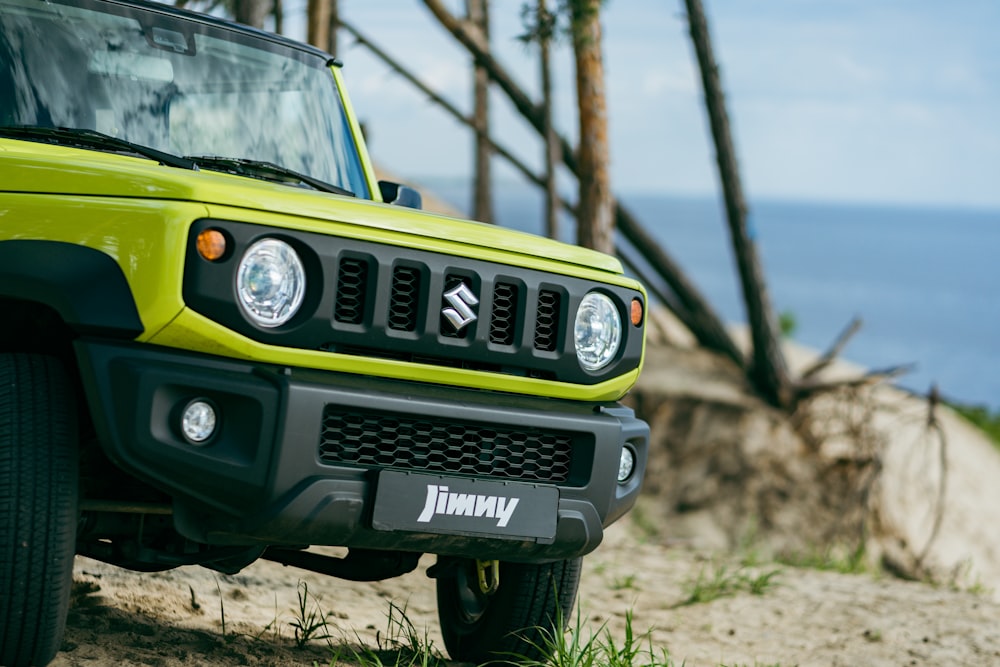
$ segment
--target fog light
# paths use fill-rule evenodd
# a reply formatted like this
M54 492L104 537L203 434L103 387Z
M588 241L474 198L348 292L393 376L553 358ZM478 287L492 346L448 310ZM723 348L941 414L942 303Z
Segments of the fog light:
M630 447L624 446L622 449L617 479L620 484L628 480L631 476L633 472L635 463L635 457Z
M182 412L181 421L181 431L184 436L191 444L200 445L210 440L215 433L218 422L218 418L215 407L208 401L201 399L196 399L189 402Z

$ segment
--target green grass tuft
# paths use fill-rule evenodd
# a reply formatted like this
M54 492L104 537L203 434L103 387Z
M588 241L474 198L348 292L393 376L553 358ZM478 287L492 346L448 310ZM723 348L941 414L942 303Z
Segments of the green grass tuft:
M362 644L360 649L349 649L353 655L353 661L361 667L445 667L446 660L440 651L435 647L426 630L421 635L406 614L406 609L390 601L386 632L376 634L376 648L369 647ZM338 650L330 664L333 665L340 661L341 654Z
M986 434L993 442L996 447L1000 450L1000 411L992 411L985 406L979 405L965 405L950 403L949 404L954 410Z
M782 570L776 569L754 574L741 567L731 571L726 565L716 565L709 574L704 567L695 579L688 582L685 586L687 597L675 606L685 606L709 602L722 597L732 596L742 592L748 592L754 595L762 595L776 583L775 579Z
M634 574L630 574L619 577L615 577L610 584L611 589L616 591L625 590L636 589L637 576Z
M848 550L832 547L816 552L801 552L780 555L776 560L782 564L794 567L837 572L843 574L859 574L874 573L868 563L864 545L859 545L852 550Z
M511 655L508 664L520 667L677 667L666 648L654 649L651 638L651 629L637 636L633 629L633 616L630 609L626 614L625 636L620 644L616 641L604 622L596 632L590 631L585 635L581 614L577 613L575 626L570 627L564 632L556 633L542 627L540 643L531 642L532 646L548 658L541 660L521 655Z
M329 633L330 628L328 617L333 613L324 613L320 607L315 597L310 598L307 582L299 581L297 589L298 605L294 619L288 623L294 629L294 639L297 646L301 649L309 640L329 640L334 637Z

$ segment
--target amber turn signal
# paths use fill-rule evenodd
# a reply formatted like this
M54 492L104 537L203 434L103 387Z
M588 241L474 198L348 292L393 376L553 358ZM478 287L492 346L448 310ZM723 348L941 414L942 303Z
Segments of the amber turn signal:
M642 302L638 299L633 299L631 303L630 316L631 323L635 326L640 326L643 320L644 311Z
M225 254L227 246L224 234L218 230L214 229L208 229L203 231L197 236L196 247L200 256L209 261L216 261L222 258Z

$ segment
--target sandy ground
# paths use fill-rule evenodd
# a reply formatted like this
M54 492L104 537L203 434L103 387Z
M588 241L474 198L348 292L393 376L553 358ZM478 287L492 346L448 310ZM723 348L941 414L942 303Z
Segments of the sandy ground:
M996 530L1000 504L1000 457L984 437L947 411L940 413L947 435L948 476L944 520L926 558L939 572L955 570L954 586L934 586L870 574L853 575L773 564L743 565L739 559L749 554L723 555L654 537L635 512L610 528L601 547L585 559L579 604L585 634L607 628L620 644L629 613L636 633L648 632L655 651L667 650L674 665L700 666L963 665L1000 667L1000 535ZM423 574L433 560L428 558L410 575L378 583L353 583L261 561L232 577L193 566L156 574L135 573L78 557L74 577L74 593L63 649L52 664L57 667L288 665L329 665L339 656L344 664L359 645L375 647L393 632L389 622L391 608L404 609L416 632L444 652L437 624L434 583ZM911 553L929 540L928 527L940 486L940 442L926 439L924 404L890 389L880 400L880 427L892 436L885 455L886 476L881 519L907 540ZM773 576L759 596L744 590L707 602L682 606L698 578L712 578L718 571L724 578ZM307 586L307 612L326 617L329 637L295 645L295 626L300 597Z
M1000 605L981 592L956 590L865 574L852 575L779 565L744 566L732 556L715 558L683 546L649 543L627 521L610 528L605 543L586 559L579 604L588 633L606 625L620 642L628 612L637 631L651 630L652 646L669 651L670 658L678 665L1000 665ZM374 647L386 635L391 604L404 609L420 635L442 648L437 626L433 582L423 574L429 559L413 574L373 585L345 582L261 561L235 576L222 576L194 566L157 574L136 574L82 558L77 561L74 599L63 649L52 664L58 667L130 665L329 665L339 646L343 656L361 643ZM692 582L721 570L727 577L743 573L755 577L778 570L760 596L744 591L706 603L678 606L689 594ZM295 647L293 624L303 584L308 586L308 608L328 615L331 640L312 640L302 648Z

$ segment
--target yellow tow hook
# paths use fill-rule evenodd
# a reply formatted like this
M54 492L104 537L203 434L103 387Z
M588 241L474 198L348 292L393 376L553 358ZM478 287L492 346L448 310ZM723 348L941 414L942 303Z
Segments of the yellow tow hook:
M480 592L484 595L493 595L498 589L500 581L499 564L499 560L476 560L476 567Z

